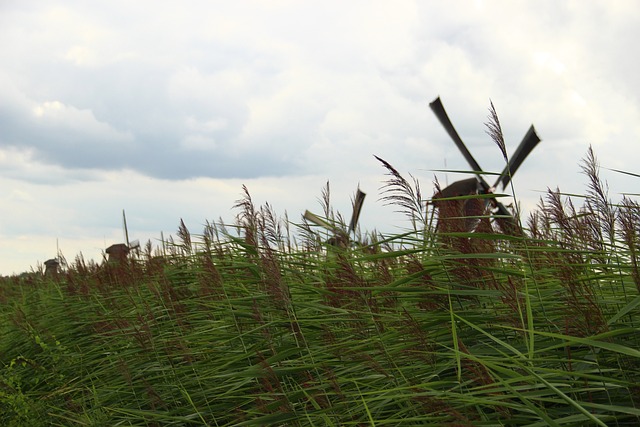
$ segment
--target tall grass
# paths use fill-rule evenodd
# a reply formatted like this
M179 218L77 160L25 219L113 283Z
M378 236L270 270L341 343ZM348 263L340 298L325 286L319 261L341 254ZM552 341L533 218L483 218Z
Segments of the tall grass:
M568 425L632 426L640 424L640 278L638 263L640 206L629 198L613 204L598 176L598 163L590 149L582 165L589 183L580 208L558 191L549 191L526 223L525 233L512 235L495 232L485 217L475 233L435 231L437 214L425 208L417 181L409 182L387 162L386 200L407 214L412 226L402 235L367 234L360 239L361 244L343 247L326 244L332 236L302 219L297 223L279 217L269 205L255 206L246 187L235 207L238 213L235 223L208 222L201 235L193 235L181 220L176 235L123 264L87 263L80 256L56 278L33 275L3 278L0 288L0 424L9 426L230 425L442 425L446 426L505 425L523 426ZM331 210L328 186L322 196L325 219L345 228L341 216Z

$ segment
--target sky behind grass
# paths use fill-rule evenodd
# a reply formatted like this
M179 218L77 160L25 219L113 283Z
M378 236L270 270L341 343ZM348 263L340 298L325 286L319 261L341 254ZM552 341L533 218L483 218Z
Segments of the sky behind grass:
M531 210L547 187L582 194L586 181L580 174L579 162L591 144L603 167L638 173L640 66L634 45L639 38L640 6L634 1L553 1L241 2L88 2L64 0L55 2L0 1L0 275L21 272L56 255L56 243L68 259L80 252L99 261L103 248L123 240L121 212L126 209L131 239L155 239L175 232L181 217L193 233L199 233L205 220L234 220L233 206L246 184L257 204L267 202L296 222L305 209L319 212L320 189L329 179L335 206L349 216L350 198L358 185L368 194L361 217L361 227L394 233L409 225L404 217L379 201L385 171L373 154L419 179L425 196L432 195L435 175L443 184L459 177L433 170L469 168L427 106L439 95L458 131L485 171L503 170L500 152L484 132L491 99L501 120L510 154L533 122L542 140L512 181L525 210ZM638 179L604 170L614 201L623 193L638 193Z

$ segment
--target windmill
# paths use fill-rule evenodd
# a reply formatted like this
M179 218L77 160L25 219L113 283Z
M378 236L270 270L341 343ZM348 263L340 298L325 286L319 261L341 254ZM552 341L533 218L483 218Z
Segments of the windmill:
M345 248L350 244L350 235L355 232L366 194L358 187L353 202L353 210L348 229L346 231L336 226L331 224L325 220L307 210L304 212L304 218L308 221L314 224L322 227L330 231L335 235L326 242L330 245Z
M532 124L523 139L493 186L489 185L482 175L483 170L469 151L456 131L447 114L439 97L429 104L432 110L473 170L475 177L454 182L434 195L434 204L438 207L439 199L444 199L462 196L483 195L492 195L497 187L501 186L504 191L514 174L526 158L540 141ZM464 200L463 205L464 217L471 217L481 215L489 205L492 205L498 218L506 218L508 224L513 225L518 224L511 212L493 196L476 199L472 198ZM466 221L466 231L472 231L479 221ZM479 208L478 203L484 205Z
M105 252L108 256L108 262L117 265L122 265L126 263L128 258L127 258L131 250L135 250L136 257L139 255L140 244L138 240L129 243L129 238L125 212L124 208L122 212L123 224L123 231L126 243L120 243L114 244L106 248Z

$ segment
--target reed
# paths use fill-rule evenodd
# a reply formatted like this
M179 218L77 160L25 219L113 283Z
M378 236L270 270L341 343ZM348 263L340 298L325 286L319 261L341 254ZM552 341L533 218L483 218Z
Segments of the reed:
M631 426L640 424L640 277L638 263L640 206L628 198L613 204L599 177L596 157L590 149L582 165L589 184L580 206L559 191L549 191L528 220L523 234L505 234L494 230L486 217L476 232L436 232L437 213L422 200L417 180L408 181L391 165L381 159L389 178L385 200L407 214L412 227L398 235L369 234L366 244L343 247L327 245L329 233L302 220L296 224L278 216L270 205L255 206L246 187L235 207L238 213L235 223L207 222L201 235L193 235L181 220L176 239L170 238L154 251L149 243L143 256L118 267L88 263L79 257L55 279L37 274L0 279L0 424L9 426L92 425L209 425L213 426L316 425L511 425L515 426L572 425ZM328 185L321 198L325 220L346 229L342 216L330 207Z

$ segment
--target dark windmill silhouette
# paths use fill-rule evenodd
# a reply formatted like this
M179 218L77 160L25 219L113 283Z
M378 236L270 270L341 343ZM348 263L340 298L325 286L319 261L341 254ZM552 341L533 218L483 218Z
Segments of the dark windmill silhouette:
M351 241L350 236L353 232L355 238L355 232L366 194L358 188L353 202L353 210L351 219L347 230L344 230L336 226L331 224L325 220L307 210L304 212L304 218L308 221L314 224L322 227L330 231L334 234L327 242L330 245L345 248L349 246Z
M523 139L493 186L489 185L482 175L483 170L471 154L456 131L447 114L439 97L429 104L432 110L467 161L476 177L455 182L433 195L434 205L442 211L452 206L451 202L458 202L461 208L465 231L473 231L479 222L478 217L483 216L490 204L492 206L497 219L504 220L501 226L508 229L517 229L517 221L509 210L493 196L485 197L476 195L493 195L495 190L500 185L504 191L517 170L526 158L540 141L532 124ZM472 197L455 200L443 200L456 197L470 196Z
M45 271L44 275L56 278L58 277L60 263L57 258L53 258L53 259L46 260L44 263L45 267Z
M126 243L120 243L109 246L105 251L108 256L108 262L116 264L122 264L126 263L127 257L132 250L137 256L140 246L139 240L129 241L128 227L127 226L125 210L123 209L122 213L123 219L123 230Z

